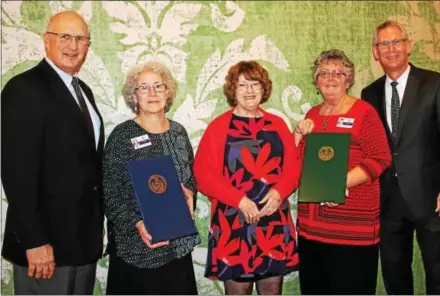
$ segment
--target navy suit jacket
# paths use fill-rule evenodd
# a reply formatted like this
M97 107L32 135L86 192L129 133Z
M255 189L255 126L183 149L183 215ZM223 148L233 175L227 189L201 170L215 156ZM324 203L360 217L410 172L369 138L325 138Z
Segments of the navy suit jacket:
M414 216L418 218L425 218L435 215L437 197L440 191L440 73L418 68L412 65L410 71L400 111L399 124L395 145L391 140L391 132L386 121L385 98L385 75L362 90L361 98L367 101L375 107L379 114L386 129L390 147L393 155L393 166L381 175L381 211L383 217L390 210L389 203L392 188L391 184L393 175L397 175L398 183L402 194Z
M53 246L56 266L73 266L91 263L99 259L102 253L103 233L103 208L101 178L101 163L104 135L102 118L96 106L92 92L88 86L80 81L81 87L101 120L99 143L97 150L88 134L86 122L77 103L60 77L46 61L42 60L37 66L12 78L3 88L1 100L1 177L8 204L2 254L7 259L18 265L27 266L25 250L48 244Z

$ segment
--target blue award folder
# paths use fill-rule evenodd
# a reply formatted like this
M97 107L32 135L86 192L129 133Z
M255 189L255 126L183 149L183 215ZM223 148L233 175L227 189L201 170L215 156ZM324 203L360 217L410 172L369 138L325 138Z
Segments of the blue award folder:
M197 230L190 214L185 197L172 160L171 156L167 155L138 160L132 160L128 162L128 168L135 193L143 218L144 223L148 231L152 237L152 243L169 240L197 233Z

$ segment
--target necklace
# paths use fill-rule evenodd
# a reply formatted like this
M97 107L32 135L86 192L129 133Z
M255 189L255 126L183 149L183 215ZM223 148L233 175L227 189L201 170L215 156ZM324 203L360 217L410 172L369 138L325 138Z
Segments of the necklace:
M327 126L330 120L330 117L327 117L326 119L325 117L321 128L322 130L326 130L327 128Z
M329 122L330 121L330 117L326 117L325 119L324 117L323 123L321 128L322 130L326 130ZM341 109L345 102L348 97L349 96L344 96L344 97L339 105L338 103L337 109ZM325 114L328 116L330 116L338 113L336 110L336 113L334 108L333 110L331 110L330 114Z

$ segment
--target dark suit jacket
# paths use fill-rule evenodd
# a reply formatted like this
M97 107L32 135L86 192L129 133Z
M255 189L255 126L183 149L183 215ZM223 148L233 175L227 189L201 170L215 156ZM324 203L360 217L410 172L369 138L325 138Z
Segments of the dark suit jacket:
M414 216L419 219L435 215L436 200L440 190L440 73L418 68L412 65L410 71L400 111L399 124L395 146L391 140L391 132L386 121L385 98L385 75L361 91L361 98L372 104L378 112L386 129L390 147L393 154L393 165L381 177L382 205L382 214L385 215L388 210L393 175L397 174L398 183L402 194Z
M104 140L104 133L102 119L95 104L93 94L89 87L82 82L80 84L101 120L99 144L97 150L88 134L85 120L77 103L60 77L44 59L35 67L12 78L3 88L1 101L1 177L8 204L2 254L7 259L18 265L27 266L27 261L24 250L48 244L53 246L56 266L72 266L91 263L100 258L102 253L103 219L101 175L101 157Z

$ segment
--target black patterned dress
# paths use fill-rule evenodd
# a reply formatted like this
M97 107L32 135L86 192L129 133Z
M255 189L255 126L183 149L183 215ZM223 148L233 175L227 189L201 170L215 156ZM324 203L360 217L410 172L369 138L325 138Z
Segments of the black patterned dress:
M241 280L256 280L271 276L286 274L297 269L298 261L295 227L291 217L289 201L285 199L277 211L270 216L264 216L257 224L248 224L240 210L212 198L211 225L208 242L208 259L205 276L211 279L226 280L230 279ZM281 180L284 150L282 141L278 134L272 127L272 123L264 118L250 118L233 115L228 131L224 159L224 175L234 187L245 192L248 197L256 203L260 210L264 205L259 204L271 187Z

